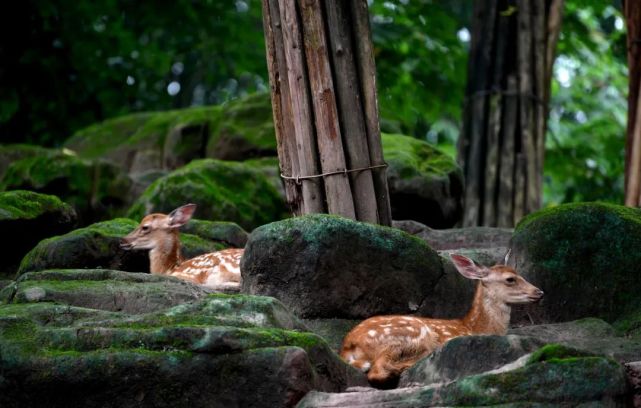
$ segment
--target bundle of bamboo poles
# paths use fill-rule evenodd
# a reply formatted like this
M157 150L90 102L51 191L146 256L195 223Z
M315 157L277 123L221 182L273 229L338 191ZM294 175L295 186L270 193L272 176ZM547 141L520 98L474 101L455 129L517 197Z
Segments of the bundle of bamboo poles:
M332 213L367 222L391 225L391 217L387 182L380 135L376 88L375 69L366 0L263 0L263 16L272 103L281 172L285 182L287 199L294 215L313 213Z

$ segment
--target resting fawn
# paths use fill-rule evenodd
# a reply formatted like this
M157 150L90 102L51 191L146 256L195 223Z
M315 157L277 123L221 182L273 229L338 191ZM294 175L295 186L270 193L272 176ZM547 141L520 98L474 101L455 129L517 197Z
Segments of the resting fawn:
M240 281L240 262L244 249L232 248L210 253L203 254L185 261L181 253L178 228L187 223L192 216L196 208L196 204L187 204L174 210L168 215L157 213L145 216L137 228L121 240L120 246L124 249L149 249L150 269L151 274L167 275L206 286L219 287L239 287Z
M468 313L461 319L446 320L425 318L410 316L379 316L370 318L362 322L349 332L344 340L340 356L355 367L367 373L368 379L373 385L388 386L396 380L401 372L414 364L454 337L481 334L493 334L502 335L506 333L510 318L510 304L536 302L543 296L543 292L518 275L514 269L505 265L497 265L490 268L479 266L468 258L460 255L451 255L451 259L459 272L466 278L478 280L473 303Z

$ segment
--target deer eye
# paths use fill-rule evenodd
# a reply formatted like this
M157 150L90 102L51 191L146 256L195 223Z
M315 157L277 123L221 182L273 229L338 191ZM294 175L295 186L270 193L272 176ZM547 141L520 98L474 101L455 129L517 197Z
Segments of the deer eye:
M516 279L514 277L510 277L506 279L506 283L511 285L512 284L516 283Z
M145 225L141 227L141 231L146 233L147 232L149 231L150 227L147 225Z

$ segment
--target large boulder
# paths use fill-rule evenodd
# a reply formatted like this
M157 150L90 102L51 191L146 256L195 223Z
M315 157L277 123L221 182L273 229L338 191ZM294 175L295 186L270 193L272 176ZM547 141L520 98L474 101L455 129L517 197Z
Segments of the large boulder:
M241 264L242 291L246 293L273 296L279 299L301 317L310 318L362 318L384 313L408 313L416 311L426 299L432 295L434 287L443 274L443 268L438 255L421 240L394 229L357 222L336 216L322 215L311 215L276 222L258 228L251 233Z
M23 256L42 239L67 232L72 229L76 221L76 214L73 208L54 196L41 194L29 191L17 190L0 193L0 230L4 236L2 261L0 263L0 277L9 277L14 275Z
M385 159L389 166L387 171L389 191L393 218L401 220L408 219L415 220L435 228L446 228L454 226L462 217L464 184L462 171L453 158L442 152L435 147L423 141L407 136L382 134L382 140Z
M193 162L153 182L129 210L129 218L140 219L143 215L153 212L167 213L183 204L191 202L198 204L198 217L202 218L235 222L244 228L250 230L262 224L280 219L286 216L286 210L284 202L277 190L272 186L260 170L244 163L209 159L201 159Z
M141 113L114 118L78 131L64 145L77 152L80 156L88 158L109 158L133 175L158 170L173 170L195 159L207 157L229 160L240 160L254 157L275 156L276 148L269 94L254 94L218 106L200 107L164 112Z
M528 310L536 321L553 322L572 320L584 317L599 317L611 322L625 314L639 309L641 305L641 250L641 210L603 203L577 203L558 206L529 215L517 225L513 237L511 262L516 262L517 268L523 276L546 292L543 303Z
M81 224L102 220L122 213L127 205L131 200L128 193L132 181L120 168L109 162L102 160L93 160L81 159L71 154L59 153L31 157L16 161L9 166L0 182L0 191L23 189L57 196L75 208Z
M0 385L0 406L60 407L73 406L96 407L110 406L127 407L218 407L241 406L266 407L292 407L310 390L337 392L348 386L365 384L362 375L341 361L318 336L300 331L304 327L275 299L243 296L209 295L195 302L160 311L137 315L47 303L0 305L0 370L3 376Z
M95 268L114 269L135 272L144 272L149 270L149 262L148 251L126 251L120 248L120 239L137 227L138 223L129 219L121 218L94 224L87 227L75 230L63 235L49 238L42 241L25 256L21 262L18 273L22 274L28 272L52 269L80 269ZM204 253L211 252L222 249L228 246L219 242L208 240L197 235L181 234L180 238L183 248L183 254L188 258Z
M464 377L453 382L385 391L335 393L311 392L299 403L298 408L325 407L343 407L364 406L381 408L402 407L483 406L520 407L529 406L556 407L595 406L625 406L628 391L624 367L613 360L556 345L548 345L530 355L497 370Z

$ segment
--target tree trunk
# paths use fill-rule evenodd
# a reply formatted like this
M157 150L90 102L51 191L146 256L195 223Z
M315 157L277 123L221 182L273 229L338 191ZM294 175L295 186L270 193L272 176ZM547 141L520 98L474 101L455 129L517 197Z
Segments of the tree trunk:
M641 9L641 2L634 0L626 0L623 5L627 29L627 51L629 73L628 110L628 119L626 136L625 177L625 205L633 207L641 207L641 201L640 193L641 189L641 104L638 100L641 96Z
M462 132L458 147L458 158L463 167L466 180L464 226L488 226L511 227L524 215L537 209L541 206L544 146L554 51L559 33L563 0L476 0L472 24L472 34Z
M391 216L378 121L373 57L366 0L330 0L323 2L312 0L263 0L263 15L273 110L281 171L285 181L287 198L294 215L322 212L328 212L367 222L391 225Z

